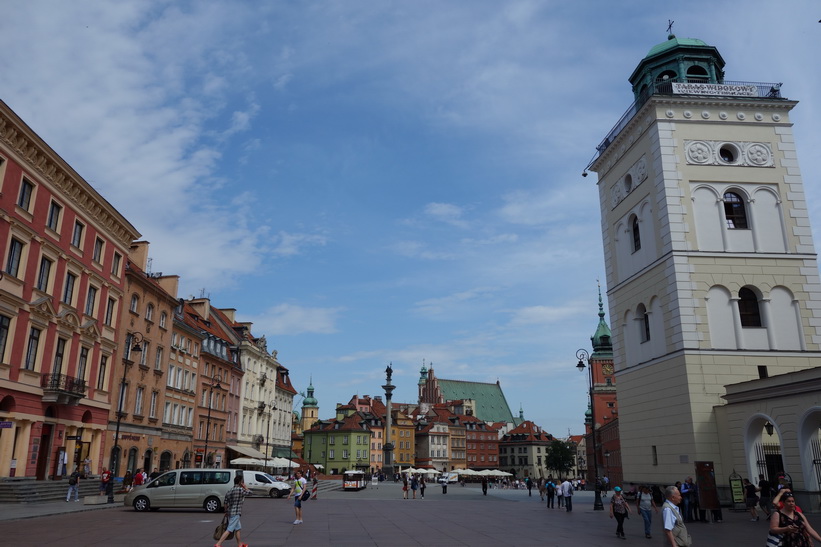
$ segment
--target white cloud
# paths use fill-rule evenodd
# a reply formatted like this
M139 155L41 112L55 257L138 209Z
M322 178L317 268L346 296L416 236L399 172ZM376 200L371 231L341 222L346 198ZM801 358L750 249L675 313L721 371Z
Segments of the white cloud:
M462 218L463 214L463 208L453 204L443 203L429 203L425 206L424 213L430 218L461 228L466 228L470 225Z
M270 307L259 315L249 315L242 314L243 321L250 321L254 324L252 329L256 333L265 333L269 335L288 335L292 336L310 333L331 334L338 332L337 322L344 309L340 307L327 308L313 307L307 307L294 304L284 303Z
M322 235L314 234L292 233L280 231L274 239L272 251L274 255L283 256L293 256L301 253L305 247L312 246L323 246L327 244L327 238Z

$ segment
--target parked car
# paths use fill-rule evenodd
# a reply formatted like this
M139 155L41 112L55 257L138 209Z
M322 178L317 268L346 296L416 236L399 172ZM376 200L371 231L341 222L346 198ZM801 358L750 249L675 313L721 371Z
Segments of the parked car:
M244 480L246 487L252 491L255 495L261 495L280 498L286 496L289 492L291 488L289 484L279 481L274 477L267 473L256 471L251 471L245 470L243 473Z
M125 496L124 505L131 506L137 511L157 510L161 508L176 507L203 508L209 512L216 512L221 510L223 500L228 491L233 487L234 471L226 469L177 469L162 474L144 485L135 487Z

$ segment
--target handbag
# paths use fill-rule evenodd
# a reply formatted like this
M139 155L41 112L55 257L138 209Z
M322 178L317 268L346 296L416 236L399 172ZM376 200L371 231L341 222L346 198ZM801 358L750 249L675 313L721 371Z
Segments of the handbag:
M226 514L222 520L217 526L214 531L213 538L214 540L219 541L222 537L222 536L226 529L228 524L228 515ZM233 539L234 533L230 531L226 539Z
M766 543L766 547L781 547L783 542L783 534L775 534L769 533Z
M300 500L304 502L304 501L308 501L310 498L311 492L306 488L300 497Z

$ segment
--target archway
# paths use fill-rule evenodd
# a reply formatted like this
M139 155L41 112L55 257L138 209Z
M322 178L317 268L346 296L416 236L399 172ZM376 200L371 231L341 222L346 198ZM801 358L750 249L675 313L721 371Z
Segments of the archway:
M160 462L159 466L160 468L160 472L165 472L171 469L172 453L169 451L164 451L160 457Z
M798 442L805 490L821 495L821 407L816 406L807 410L799 420L798 427Z
M143 469L149 474L153 472L153 449L147 449L144 455Z
M748 476L751 482L756 483L759 475L763 475L771 484L775 482L778 473L784 471L784 466L781 449L781 435L779 425L768 416L761 414L753 415L748 424L745 436L745 453L747 454Z

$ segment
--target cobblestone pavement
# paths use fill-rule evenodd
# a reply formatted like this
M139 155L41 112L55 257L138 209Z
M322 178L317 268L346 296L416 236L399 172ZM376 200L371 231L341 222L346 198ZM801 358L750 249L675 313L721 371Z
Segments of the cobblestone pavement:
M525 490L490 490L486 497L477 486L450 486L445 496L437 485L427 489L425 499L403 500L399 485L382 483L379 487L356 492L335 491L323 493L321 499L307 502L304 507L305 524L294 526L292 502L284 499L251 498L246 501L242 519L244 540L252 547L285 545L292 546L480 546L484 545L547 546L662 545L660 517L654 515L652 540L644 539L642 519L635 515L625 523L627 541L615 537L615 523L606 511L592 511L592 492L578 492L574 499L574 511L568 514L564 509L547 510L535 490L530 498ZM119 546L145 545L160 546L214 546L211 533L223 515L188 509L164 509L156 512L138 513L122 505L91 508L80 503L0 504L0 536L4 545ZM724 523L693 523L688 525L696 547L760 546L766 542L767 525L764 521L750 522L748 513L724 510ZM821 528L821 515L809 515L810 521L817 530ZM233 540L223 545L237 545Z

